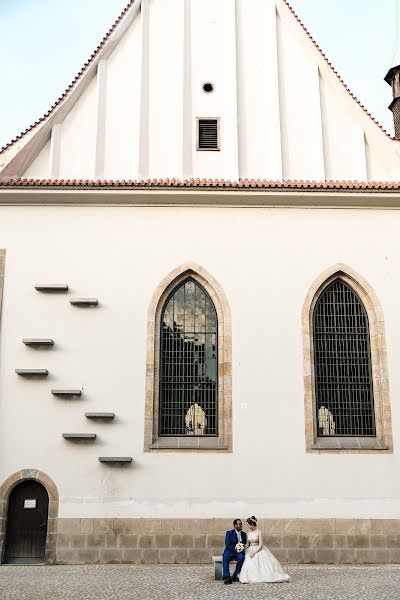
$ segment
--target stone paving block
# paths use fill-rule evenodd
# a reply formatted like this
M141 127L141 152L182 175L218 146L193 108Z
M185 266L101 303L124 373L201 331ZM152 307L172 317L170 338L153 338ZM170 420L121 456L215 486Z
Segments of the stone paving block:
M400 535L396 534L394 535L387 535L387 547L390 548L400 548Z
M327 564L331 564L338 563L339 561L339 550L331 549L317 549L317 561L320 563Z
M98 563L100 559L100 550L92 548L82 548L76 551L77 563L86 563L91 564Z
M327 534L325 535L320 535L312 536L312 541L313 541L312 545L314 548L314 546L318 548L332 548L334 545L334 539L333 535Z
M285 520L281 519L266 519L264 520L263 521L263 529L266 533L271 534L284 534L285 532Z
M225 536L223 535L217 535L213 534L215 535L208 535L207 538L207 546L208 548L215 547L221 547L223 551L223 549L225 545Z
M282 547L287 548L298 548L299 546L299 535L283 535L282 538Z
M141 532L141 526L140 519L124 518L113 518L113 531L118 534L137 534Z
M177 550L168 548L169 549L160 549L159 556L159 562L162 564L172 564L176 562L176 551Z
M276 548L278 549L274 549L273 553L279 562L283 563L287 562L288 558L288 550L283 548Z
M366 549L360 549L356 548L355 551L355 561L356 563L365 564L371 563L372 564L376 562L376 553L374 550Z
M212 519L211 527L207 533L211 533L213 534L220 535L225 534L226 531L229 530L233 529L233 519ZM246 521L242 520L244 526L245 522ZM241 517L236 517L239 518Z
M113 519L93 519L93 532L96 533L113 533Z
M137 548L138 544L138 535L134 534L121 534L120 537L120 547L125 548Z
M370 538L370 544L371 548L385 548L387 543L386 536L384 535L371 535Z
M217 520L213 519L202 519L199 521L198 528L199 526L198 533L210 534L208 533L213 532L219 533L219 530L217 530L217 527L219 527L219 524L215 522ZM229 521L229 525L226 530L231 529L233 528L232 521Z
M70 539L70 535L68 534L58 533L57 536L57 548L67 548L69 547Z
M334 519L323 519L323 533L326 534L334 534L336 530L336 520Z
M83 548L85 545L85 540L86 536L81 534L73 534L71 535L70 536L70 547L73 548Z
M370 533L373 534L381 534L385 533L385 520L383 519L371 519L370 522L371 528Z
M385 533L392 535L400 534L400 519L393 520L391 519L386 519L388 520L384 520L384 523Z
M355 562L355 550L353 549L344 549L339 551L339 563L346 564L351 564Z
M155 536L155 547L158 548L169 548L170 546L170 536L166 534L160 534Z
M335 534L333 537L334 543L334 547L339 548L346 548L347 542L347 536L345 535L339 535Z
M177 524L176 531L173 533L186 534L194 534L198 533L200 528L198 519L178 519Z
M193 538L193 542L194 548L206 548L206 535L195 535Z
M208 549L190 549L189 552L189 563L194 564L211 564L211 555Z
M393 563L400 563L400 549L398 548L394 548L396 549L390 549L390 562Z
M304 548L303 553L304 558L304 562L312 564L316 563L317 559L317 552L315 548Z
M303 534L322 534L323 525L322 524L320 519L302 519L300 522L300 532Z
M294 534L300 534L300 520L298 519L288 519L283 522L283 532L285 535Z
M76 551L71 549L57 549L56 555L56 559L57 563L61 563L72 564L76 563Z
M80 519L72 519L64 518L58 520L58 532L61 533L78 534L81 532L80 523Z
M356 519L355 522L355 533L358 534L362 534L369 535L371 532L371 520L369 519Z
M159 563L159 550L154 548L147 548L143 550L143 562L146 564L155 564Z
M80 532L85 534L89 534L93 533L93 519L89 519L84 518L80 519Z
M121 549L103 548L104 549L100 549L100 562L103 563L110 564L117 563L121 563L122 561L122 551Z
M117 534L113 533L111 534L106 534L105 537L105 545L107 548L110 547L115 547L119 546L119 537L121 537Z
M282 536L280 535L270 534L264 536L264 544L269 548L280 548L282 545Z
M352 541L355 548L366 549L370 547L370 536L368 535L364 535L360 534L362 535L355 535L352 537Z
M139 544L138 544L140 548L151 548L154 544L154 536L150 535L140 535L139 538Z
M189 535L172 535L171 538L171 547L178 548L189 548L193 547L193 536ZM213 536L209 536L207 537L211 537Z
M287 561L289 564L293 564L302 563L304 560L304 553L303 549L295 548L296 549L290 548L292 549L288 549Z
M299 547L302 548L310 548L315 544L312 544L312 538L315 536L306 535L303 534L299 535Z
M285 569L291 577L291 581L283 584L262 584L242 586L238 584L226 587L220 582L214 581L212 565L192 566L171 564L167 565L137 565L131 564L91 565L86 564L74 566L69 565L46 567L8 565L1 569L0 584L0 597L5 600L82 600L132 600L137 597L147 600L256 600L399 600L400 578L400 565L372 566L340 566L302 565L290 566Z
M386 549L377 549L375 552L375 562L379 564L383 564L390 563L390 551Z
M141 522L141 530L142 534L161 534L162 532L161 521L160 519L142 519Z
M336 519L335 528L336 535L337 534L355 535L355 520L353 519Z
M179 564L183 564L188 562L189 558L189 551L186 549L178 548L176 551L176 562Z
M122 559L124 563L141 564L143 560L143 552L141 549L133 548L124 548L122 551Z
M96 547L101 548L105 546L105 534L90 534L86 536L86 546L89 547Z

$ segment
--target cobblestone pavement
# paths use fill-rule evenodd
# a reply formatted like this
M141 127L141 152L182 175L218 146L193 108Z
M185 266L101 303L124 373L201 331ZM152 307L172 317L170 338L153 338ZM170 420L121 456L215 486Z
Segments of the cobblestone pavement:
M289 583L243 585L238 583L227 586L213 579L212 566L159 566L99 565L59 566L0 566L0 600L158 600L222 600L226 599L243 600L263 599L274 600L400 600L400 566L296 566L286 568L292 579Z

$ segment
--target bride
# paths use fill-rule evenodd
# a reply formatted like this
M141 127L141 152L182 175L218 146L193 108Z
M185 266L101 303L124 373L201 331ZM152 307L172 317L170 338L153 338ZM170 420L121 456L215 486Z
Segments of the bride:
M240 583L253 583L264 582L268 583L277 582L282 582L290 580L289 575L285 574L280 564L273 554L263 545L262 533L257 527L257 520L254 516L247 519L246 523L248 524L250 530L248 534L247 541L249 545L246 550L244 563L240 572L239 579Z

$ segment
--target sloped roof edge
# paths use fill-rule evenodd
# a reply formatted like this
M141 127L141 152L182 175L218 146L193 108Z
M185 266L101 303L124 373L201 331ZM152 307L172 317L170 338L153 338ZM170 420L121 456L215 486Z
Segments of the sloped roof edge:
M9 148L37 126L48 118L73 89L82 76L93 62L115 29L121 22L130 8L135 4L140 5L142 0L130 0L119 16L101 41L95 50L63 93L44 115L6 144L0 150L0 154ZM372 121L381 129L384 134L392 140L397 141L372 115L367 109L350 90L349 88L322 50L290 4L288 0L282 0L319 52L329 67L349 94L357 103Z
M323 51L299 17L295 11L290 4L288 0L282 0L309 38L313 44L317 49L329 67L338 79L348 93L352 98L362 109L367 115L383 132L388 137L392 140L397 141L397 139L388 132L368 110L355 95L351 91L341 76L329 60Z
M102 39L96 48L69 85L58 99L44 115L6 144L0 149L0 154L9 148L37 126L44 122L56 109L74 88L83 75L88 69L95 59L116 28L124 18L131 7L135 4L141 5L142 0L130 0L114 23Z
M136 180L89 180L63 179L59 180L45 179L22 179L2 178L0 182L0 188L66 188L101 189L105 188L122 189L149 189L160 188L177 190L182 189L210 189L214 190L221 189L239 190L244 189L250 190L271 189L320 190L346 190L355 191L359 190L400 191L400 182L382 181L365 182L359 181L315 181L293 180L276 181L248 179L241 179L234 181L219 179L158 179Z

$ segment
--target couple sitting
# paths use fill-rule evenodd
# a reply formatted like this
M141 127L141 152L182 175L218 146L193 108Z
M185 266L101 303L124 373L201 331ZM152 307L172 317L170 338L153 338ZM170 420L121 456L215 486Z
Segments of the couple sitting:
M263 544L262 533L257 527L257 520L254 516L247 519L247 523L249 530L248 536L242 529L242 523L240 519L233 520L234 529L226 532L225 541L225 549L223 553L223 579L225 584L230 584L237 581L244 583L259 583L264 582L268 583L288 581L290 578L283 570L279 562L274 556ZM230 576L229 567L229 563L234 560L237 561L235 570L232 576Z

